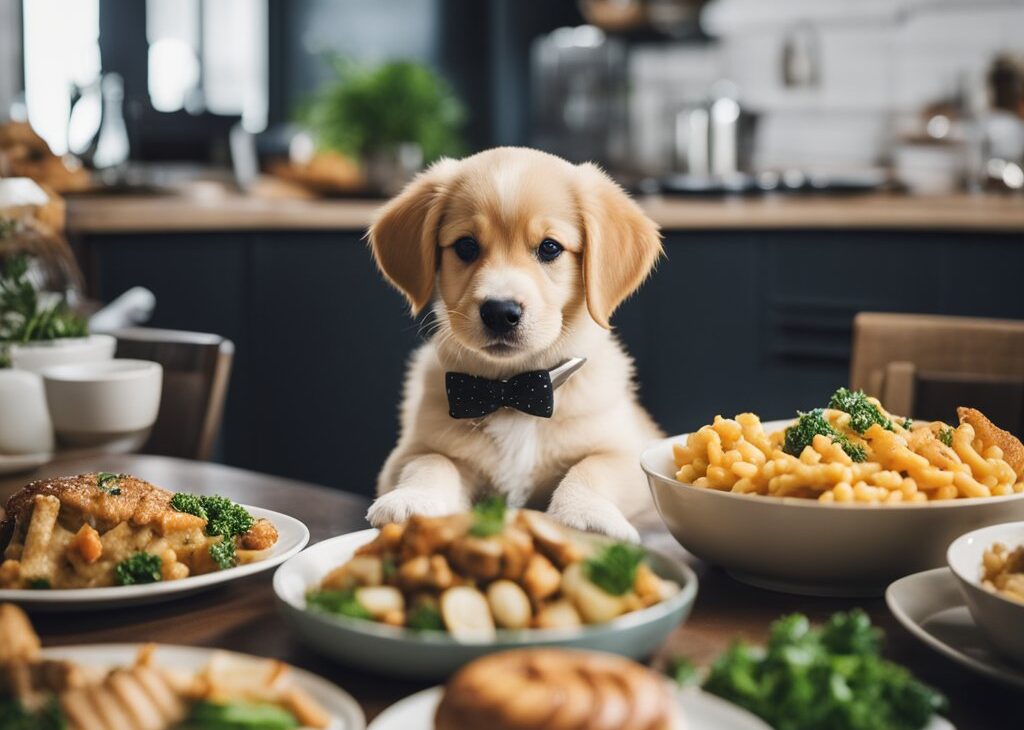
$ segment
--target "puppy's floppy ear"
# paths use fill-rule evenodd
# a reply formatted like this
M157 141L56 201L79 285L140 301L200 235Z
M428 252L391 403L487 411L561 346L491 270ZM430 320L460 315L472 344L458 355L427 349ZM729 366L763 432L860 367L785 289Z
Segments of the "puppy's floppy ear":
M614 311L646 278L663 251L658 227L626 193L598 167L590 162L578 166L579 183L577 190L584 236L583 259L583 275L588 309L593 319L604 328L610 327L609 320Z
M448 192L459 163L452 159L443 158L413 179L398 196L385 205L377 215L367 234L376 263L386 279L408 298L414 317L431 301L438 260L438 230Z

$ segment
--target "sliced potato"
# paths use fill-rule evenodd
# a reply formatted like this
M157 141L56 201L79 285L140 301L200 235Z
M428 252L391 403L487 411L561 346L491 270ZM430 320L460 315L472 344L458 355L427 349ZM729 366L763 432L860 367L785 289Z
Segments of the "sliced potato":
M493 640L495 635L495 625L487 599L479 590L466 586L459 586L447 589L441 596L440 601L441 614L447 630L458 640L483 642Z
M389 613L404 611L404 601L403 594L396 588L389 586L374 586L357 588L355 595L356 599L371 615L375 620L379 620Z
M515 583L509 580L497 580L487 588L487 598L496 624L500 627L510 629L519 629L528 627L532 616L532 610L529 598L523 589Z
M582 563L575 563L567 568L563 577L562 587L563 593L574 604L585 623L597 623L607 621L617 617L627 610L627 601L621 596L615 596L608 593L588 580L583 573Z
M540 609L533 622L535 628L549 629L570 628L578 627L582 624L582 620L577 610L569 600L562 599L546 605Z
M562 581L562 575L554 565L543 554L535 553L530 559L522 578L522 584L529 596L535 601L540 601L551 596L558 591Z
M517 513L516 522L532 536L539 550L557 565L562 568L583 558L583 552L573 539L568 531L546 515L537 511L524 509Z

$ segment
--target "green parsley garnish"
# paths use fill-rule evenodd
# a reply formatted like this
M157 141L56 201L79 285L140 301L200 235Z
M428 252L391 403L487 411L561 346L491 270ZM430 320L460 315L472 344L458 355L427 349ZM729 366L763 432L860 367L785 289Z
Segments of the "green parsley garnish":
M489 537L499 534L504 530L507 505L503 495L491 495L478 502L472 507L473 521L468 533L476 537Z
M442 616L436 606L425 603L421 603L412 609L408 614L406 621L406 627L415 631L443 631L445 627Z
M626 543L616 543L606 547L596 554L584 561L583 568L585 576L593 583L610 595L623 595L632 589L635 583L638 567L645 557L645 551L638 546Z
M114 569L115 581L118 585L124 586L138 584L146 584L162 581L162 560L160 556L144 552L138 552L117 564Z
M372 619L372 616L358 600L354 588L345 590L313 590L307 593L307 607L321 612L368 620Z
M944 444L949 447L952 447L953 433L953 428L947 427L938 432L937 438Z
M36 578L28 581L28 588L34 590L47 590L51 589L51 582L45 578Z
M119 485L120 480L129 476L125 474L116 474L108 472L99 472L96 474L97 482L97 487L102 491L110 495L115 496L120 495L122 491Z

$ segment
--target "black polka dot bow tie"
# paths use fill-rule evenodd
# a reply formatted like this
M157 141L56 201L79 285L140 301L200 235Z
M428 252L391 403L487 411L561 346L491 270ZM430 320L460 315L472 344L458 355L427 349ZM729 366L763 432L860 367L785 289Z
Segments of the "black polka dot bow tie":
M445 377L450 416L457 419L483 418L503 407L512 408L536 417L549 418L553 415L554 400L553 391L584 363L584 358L574 358L552 370L538 370L522 373L505 380L494 380L459 372L447 372Z

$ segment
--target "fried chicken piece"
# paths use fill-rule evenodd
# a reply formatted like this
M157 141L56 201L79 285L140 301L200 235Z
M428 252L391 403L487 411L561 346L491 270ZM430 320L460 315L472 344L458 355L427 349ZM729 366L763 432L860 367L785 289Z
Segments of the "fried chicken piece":
M966 422L972 426L976 435L986 447L994 445L999 447L1003 453L1003 458L1015 472L1018 479L1024 478L1024 444L1011 433L997 427L982 413L976 409L961 406L956 410L961 423Z
M278 539L278 531L272 523L265 519L259 519L253 525L248 532L244 533L240 538L240 545L243 549L250 550L263 550L268 549L274 545Z

